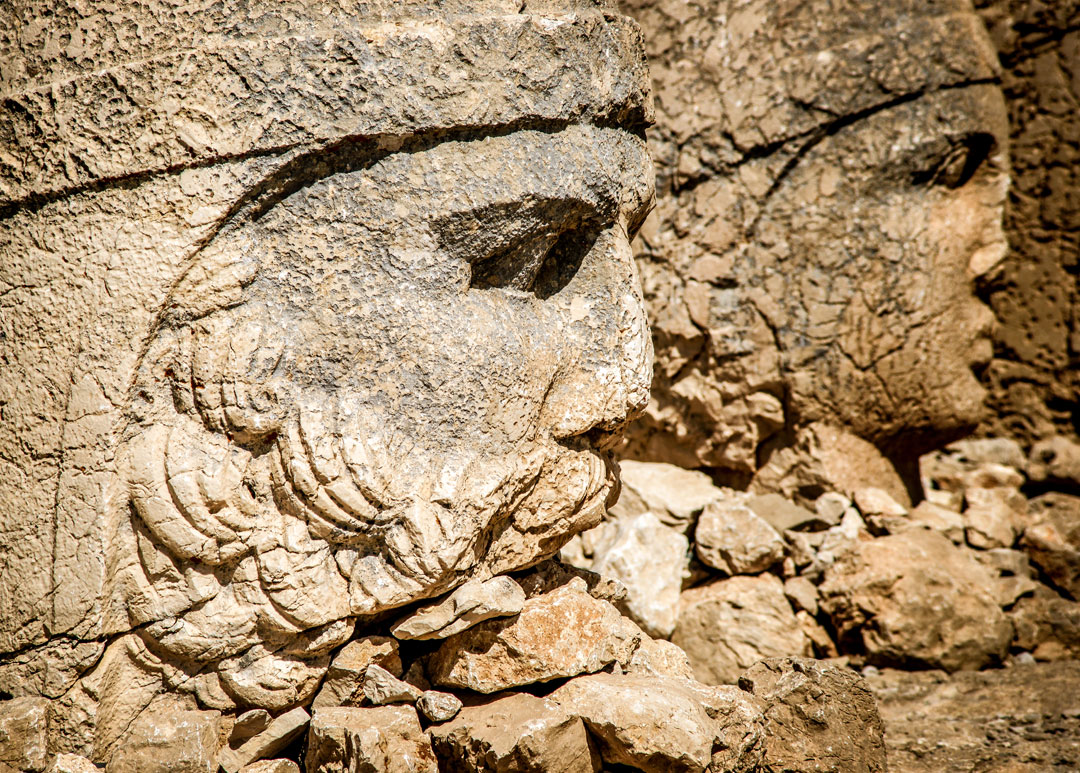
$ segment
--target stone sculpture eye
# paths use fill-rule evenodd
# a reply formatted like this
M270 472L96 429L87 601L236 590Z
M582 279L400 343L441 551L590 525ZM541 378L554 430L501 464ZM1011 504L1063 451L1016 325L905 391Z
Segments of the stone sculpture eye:
M996 141L992 135L984 133L974 133L951 143L946 151L936 162L913 174L913 181L917 184L931 184L944 186L950 189L955 189L964 186L988 159L996 146Z

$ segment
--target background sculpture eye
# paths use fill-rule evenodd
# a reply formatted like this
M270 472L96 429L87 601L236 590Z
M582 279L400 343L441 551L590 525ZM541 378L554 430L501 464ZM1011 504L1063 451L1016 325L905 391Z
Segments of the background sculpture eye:
M916 172L913 176L913 181L917 184L929 184L942 185L951 189L959 188L968 182L990 156L997 144L992 134L976 133L964 137L952 143L945 152L935 163L927 165L925 169Z
M482 289L503 288L535 293L541 300L556 294L573 279L585 256L595 243L599 231L597 227L582 226L562 233L548 232L537 235L523 244L489 257L473 265L470 288Z

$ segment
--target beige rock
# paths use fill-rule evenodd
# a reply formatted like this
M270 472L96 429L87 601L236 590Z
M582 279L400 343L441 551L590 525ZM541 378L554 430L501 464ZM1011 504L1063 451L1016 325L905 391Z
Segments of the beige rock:
M798 658L769 659L754 665L739 680L739 686L759 699L764 707L765 726L763 771L793 773L865 773L886 771L885 728L878 711L874 696L864 679L848 668L839 668L820 661Z
M770 573L758 576L737 576L684 591L679 601L679 621L671 641L682 648L689 657L697 679L705 684L733 684L744 670L759 660L783 656L805 656L810 654L810 643L801 629L790 605L785 596L783 583Z
M394 677L389 671L375 664L370 664L365 671L363 690L364 696L369 703L376 706L400 702L414 703L420 696L422 691L412 685Z
M908 508L896 501L889 493L882 489L873 487L865 487L853 491L854 502L863 516L881 515L897 517L903 517L908 515Z
M689 575L689 542L683 534L665 525L650 511L638 515L617 518L612 535L596 548L590 569L604 576L615 578L626 588L626 598L616 605L653 637L669 637L675 626L678 598L684 581Z
M6 770L39 772L45 770L47 758L47 715L49 704L44 698L23 697L0 702L0 766L6 766Z
M812 615L816 615L818 608L818 593L817 588L807 577L797 576L784 580L784 592L787 597L797 609L805 610Z
M332 660L323 685L313 702L313 708L347 705L359 705L363 690L364 676L369 665L374 664L380 666L396 676L402 676L402 666L397 643L393 638L380 636L367 636L348 643Z
M235 773L245 766L261 759L273 757L300 735L309 724L311 717L303 707L297 707L273 719L267 727L235 749L229 748L222 750L219 761L220 767L227 773Z
M825 514L808 510L779 494L767 493L750 497L745 501L748 507L777 531L781 532L794 529L824 526L828 527L838 524L842 511L837 515L828 509ZM835 515L835 521L831 520Z
M437 763L428 739L421 729L415 708L409 706L383 706L370 708L342 707L317 709L308 730L305 764L306 773L345 773L349 771L377 771L388 773L438 773Z
M217 773L221 714L215 711L191 711L176 709L142 712L119 742L106 767L106 773Z
M600 761L594 753L582 720L566 711L553 700L522 693L495 695L491 700L464 708L453 722L432 728L429 732L441 771L445 773L470 773L477 771L496 773L547 773L552 770L570 773L593 773L600 769Z
M594 599L587 593L584 581L575 580L548 594L528 600L517 618L490 620L449 638L434 652L428 664L428 673L436 685L465 688L483 693L491 693L515 687L597 671L612 663L627 663L643 634L607 602Z
M571 680L548 696L571 714L582 718L597 743L604 761L646 771L752 770L761 757L761 710L752 699L734 688L708 688L686 680L628 675L597 674ZM719 765L711 768L715 756Z
M240 773L301 773L298 765L291 760L285 759L274 759L272 760L261 760L250 764L241 769Z
M595 572L567 564L555 559L550 559L539 564L528 572L517 577L518 581L529 599L543 595L569 583L576 578L585 582L590 595L597 599L616 604L624 600L627 594L626 587L619 581L613 578L603 576Z
M1027 555L1020 551L1001 548L975 552L975 556L984 566L988 567L996 578L998 604L1004 608L1011 607L1020 597L1034 593L1039 588L1039 584L1034 578L1034 573Z
M626 674L649 676L657 676L691 680L694 678L693 669L688 656L680 647L667 640L655 640L645 636L625 667Z
M46 770L46 773L100 773L100 769L89 760L81 755L63 753L57 755Z
M237 747L253 736L266 729L272 720L272 716L264 709L254 709L237 716L229 736L229 746Z
M814 510L823 520L827 526L838 525L846 510L853 505L852 501L847 497L837 492L826 492L817 498L814 503Z
M911 521L941 533L958 545L964 543L965 521L957 511L924 500L911 511L909 518Z
M695 528L695 550L702 562L729 575L761 573L784 558L784 543L777 530L752 510L745 501L751 497L727 490L722 501L710 503L703 511Z
M620 463L623 490L619 500L612 509L614 516L634 515L651 510L668 526L685 531L691 526L695 517L710 502L721 494L711 479L705 474L664 463L639 462L627 459Z
M448 721L454 718L462 708L462 701L452 694L431 690L425 690L416 701L416 707L430 722L439 723Z
M819 587L821 609L829 615L842 643L852 638L866 653L871 662L923 665L951 670L980 667L1003 657L1011 637L1011 627L998 606L994 576L969 554L935 531L915 529L869 541L859 541L825 571L823 583Z
M1080 656L1080 603L1059 596L1045 588L1039 588L1029 597L1021 598L1009 612L1009 617L1015 629L1014 647L1030 652L1036 660L1049 661L1076 659Z
M1059 493L1049 493L1030 501L1032 522L1024 530L1021 545L1032 561L1058 585L1070 593L1075 599L1080 599L1080 497Z
M1057 435L1039 441L1032 445L1028 460L1027 469L1029 477L1036 482L1052 481L1075 485L1080 482L1080 444L1073 438Z
M966 526L965 532L968 543L977 548L986 549L1012 547L1018 533L1022 530L1026 519L1027 501L1020 492L1010 488L994 487L992 488L968 488L965 493L967 504L963 516Z
M442 639L466 629L479 622L496 617L514 615L520 612L525 600L525 592L512 578L501 576L484 581L473 580L464 584L443 600L435 604L423 607L412 615L396 623L390 630L397 639Z

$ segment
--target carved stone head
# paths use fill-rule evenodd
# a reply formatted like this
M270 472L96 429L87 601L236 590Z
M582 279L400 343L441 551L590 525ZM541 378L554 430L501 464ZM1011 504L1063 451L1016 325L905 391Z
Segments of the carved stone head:
M659 353L654 396L641 431L633 435L630 454L754 474L776 444L790 443L802 427L823 422L876 445L892 458L909 458L969 430L979 419L984 393L971 368L988 360L990 313L974 296L973 281L994 267L1006 249L1000 217L1007 185L1006 120L992 46L967 0L945 2L840 0L823 3L714 1L628 4L647 30L658 88L658 125L652 138L659 171L659 209L642 236L641 265Z
M225 2L198 11L151 3L86 17L72 3L33 23L17 19L22 36L8 41L0 130L5 227L0 242L4 307L3 452L30 481L22 487L0 483L0 505L25 515L45 576L28 555L26 585L15 589L8 562L0 589L14 613L1 616L0 651L50 646L50 637L99 638L132 632L171 688L195 694L202 706L285 708L311 696L333 647L350 637L356 620L442 592L466 580L522 568L556 552L571 535L597 523L617 481L610 451L625 423L646 405L653 356L630 243L652 203L651 165L642 137L652 103L639 31L599 0L274 3ZM45 302L25 289L52 282L56 319L41 320ZM43 41L64 39L68 46L49 56Z

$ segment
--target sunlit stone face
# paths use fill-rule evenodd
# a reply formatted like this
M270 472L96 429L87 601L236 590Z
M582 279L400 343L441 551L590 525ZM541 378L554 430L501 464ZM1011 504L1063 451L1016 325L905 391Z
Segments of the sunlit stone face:
M642 139L625 131L576 126L555 133L522 131L480 139L419 145L365 159L333 158L321 162L318 175L287 183L270 200L253 202L211 241L172 293L139 375L125 441L126 474L139 523L141 569L130 604L153 644L174 656L206 661L234 657L256 645L322 626L336 642L335 621L370 614L440 592L466 579L521 568L557 550L573 533L596 524L616 479L608 450L621 427L647 403L652 353L629 240L651 205L650 163ZM297 679L291 678L282 697L249 664L226 663L221 680L236 700L259 705L286 705L297 700ZM204 577L209 601L194 610L169 615L169 587L193 570Z

